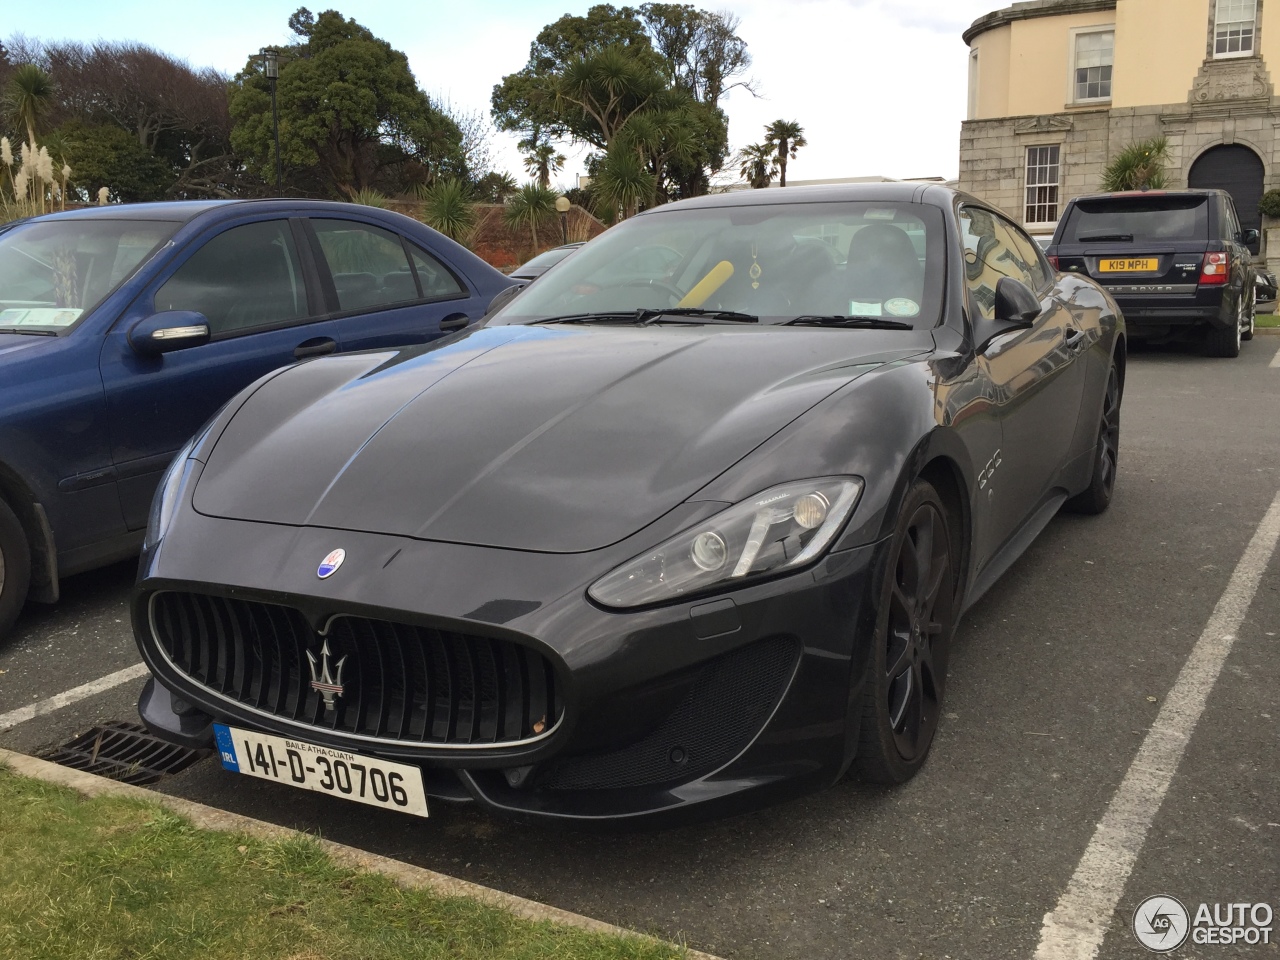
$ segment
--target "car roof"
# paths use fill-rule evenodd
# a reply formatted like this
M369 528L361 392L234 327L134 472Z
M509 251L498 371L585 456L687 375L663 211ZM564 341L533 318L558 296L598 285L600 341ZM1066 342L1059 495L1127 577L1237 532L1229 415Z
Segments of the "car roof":
M259 209L265 212L275 207L311 207L323 211L350 211L355 208L374 213L394 213L394 211L341 201L288 198L265 199L199 200L168 201L102 205L58 212L35 217L31 221L43 221L69 219L122 219L188 222L213 211L234 207L249 212Z
M1171 189L1100 192L1079 195L1073 198L1072 202L1086 200L1090 201L1103 199L1120 198L1132 198L1174 196L1201 196L1205 197L1222 195L1226 191L1215 188L1184 188L1182 189Z
M864 200L890 202L917 202L926 189L945 189L934 183L904 182L874 182L858 184L839 184L743 190L697 197L661 205L645 211L640 215L648 215L679 210L719 207L733 207L801 203L826 203Z

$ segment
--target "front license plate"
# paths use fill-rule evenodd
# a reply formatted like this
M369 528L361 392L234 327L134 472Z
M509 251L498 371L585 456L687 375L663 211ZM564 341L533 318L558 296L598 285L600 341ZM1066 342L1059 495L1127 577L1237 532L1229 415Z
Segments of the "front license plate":
M214 723L215 737L223 766L228 770L375 806L425 817L428 813L421 772L417 767L354 754L335 749Z
M1159 268L1159 260L1155 258L1132 258L1128 259L1100 259L1099 268L1100 272L1156 272Z

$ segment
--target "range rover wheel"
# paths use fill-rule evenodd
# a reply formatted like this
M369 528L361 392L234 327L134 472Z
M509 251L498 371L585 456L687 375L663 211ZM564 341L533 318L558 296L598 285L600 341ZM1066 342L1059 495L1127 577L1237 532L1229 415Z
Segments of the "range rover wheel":
M1241 323L1238 321L1227 327L1210 327L1206 335L1204 347L1206 355L1213 357L1228 358L1238 357L1241 349L1242 336Z
M1256 293L1250 297L1248 307L1248 313L1242 326L1241 338L1243 342L1253 340L1255 328L1256 308Z
M5 502L0 499L0 639L4 636L17 617L26 599L30 576L30 556L28 543L20 522Z

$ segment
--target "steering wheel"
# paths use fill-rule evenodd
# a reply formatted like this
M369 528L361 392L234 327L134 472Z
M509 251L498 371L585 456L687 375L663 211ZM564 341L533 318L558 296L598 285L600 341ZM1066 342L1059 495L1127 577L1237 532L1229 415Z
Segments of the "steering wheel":
M623 282L620 287L641 287L665 293L673 300L668 306L676 304L683 298L684 294L668 282L650 278L637 278Z

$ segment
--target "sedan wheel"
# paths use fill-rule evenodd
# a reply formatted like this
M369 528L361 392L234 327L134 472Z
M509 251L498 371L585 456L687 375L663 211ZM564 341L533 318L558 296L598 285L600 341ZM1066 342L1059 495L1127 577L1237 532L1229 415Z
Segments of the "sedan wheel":
M951 531L946 509L932 485L920 479L909 492L900 515L880 593L880 607L863 704L861 736L856 762L858 773L866 779L884 783L899 783L911 778L922 765L932 744L941 714L949 647L954 628L956 573Z
M4 502L0 499L0 638L4 635L15 620L25 601L30 576L30 560L27 541L18 519Z

